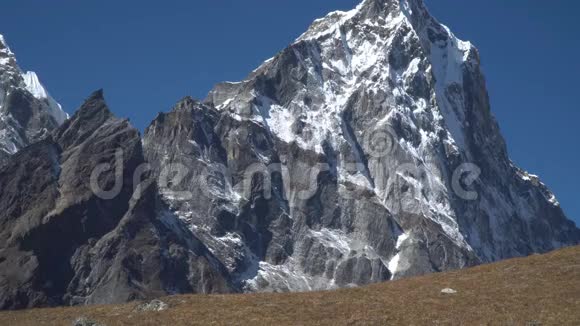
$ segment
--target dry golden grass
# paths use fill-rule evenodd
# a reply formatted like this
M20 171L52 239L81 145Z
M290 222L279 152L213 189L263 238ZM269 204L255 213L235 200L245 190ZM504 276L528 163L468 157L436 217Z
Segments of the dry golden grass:
M137 303L113 306L96 306L44 309L0 313L0 325L71 325L72 321L82 316L106 325L284 325L503 325L580 325L580 247L574 247L547 254L512 260L455 272L432 275L354 289L325 292L284 294L217 295L207 296L197 295L168 297L161 300L170 304L171 309L161 312L134 312ZM458 294L448 295L440 293L445 287L457 290Z

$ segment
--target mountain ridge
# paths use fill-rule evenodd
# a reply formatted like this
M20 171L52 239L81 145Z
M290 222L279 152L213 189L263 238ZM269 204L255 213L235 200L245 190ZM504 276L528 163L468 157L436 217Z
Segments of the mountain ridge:
M14 54L10 49L3 36L0 33L0 162L21 149L45 137L48 133L66 120L68 116L46 90L35 73L31 71L25 72L20 69Z
M576 244L580 241L580 230L567 218L552 193L535 177L519 169L509 160L506 145L491 110L477 50L469 43L458 40L450 30L430 16L422 1L366 0L350 12L334 12L317 21L291 45L256 69L243 82L218 84L203 102L185 96L170 112L159 114L141 136L126 120L116 118L107 107L102 90L93 93L71 118L42 132L44 140L9 156L0 168L0 183L6 185L0 200L4 230L0 235L0 308L9 309L45 306L120 302L180 293L265 292L296 292L344 288L457 269Z
M499 127L490 112L483 74L479 71L479 53L470 43L460 41L445 27L432 18L421 1L365 1L351 11L332 13L317 21L293 44L255 70L243 81L218 84L206 98L205 103L215 106L217 110L226 112L241 123L248 123L271 134L285 142L316 154L327 153L324 148L326 140L334 138L325 134L330 130L332 135L349 134L349 127L340 122L332 123L332 113L324 112L324 108L302 112L306 119L291 112L300 110L298 102L313 103L309 96L293 98L292 94L302 86L292 80L300 77L303 84L314 83L309 80L311 71L320 80L342 75L330 82L341 82L340 77L353 73L344 64L353 58L352 47L345 47L348 36L358 26L366 32L385 35L393 34L392 41L408 36L417 40L414 51L428 57L418 62L406 57L405 43L400 51L384 51L389 52L387 67L408 67L406 72L410 78L411 95L423 95L422 106L435 106L436 116L427 121L439 121L435 131L427 127L421 128L434 135L429 139L441 139L445 160L456 166L463 161L473 161L475 156L485 164L487 169L479 171L479 167L468 164L467 168L486 174L484 179L501 180L507 172L516 184L526 183L539 187L538 200L549 199L547 204L562 219L563 215L554 196L535 178L515 167L508 157L505 142L499 132ZM519 244L520 248L491 249L494 245L493 240L487 239L489 249L482 244L478 254L484 261L492 261L515 254L537 249L526 248L526 243ZM473 235L459 230L462 226L444 223L445 218L439 218L446 233L468 247L463 236L470 236L476 244L481 236L476 229ZM375 184L369 177L369 166L362 165L360 171L356 171L355 181L347 173L348 183ZM496 198L492 192L482 205L491 206L493 202L510 207L514 190L507 194L508 199ZM394 122L403 128L414 128L415 121L408 122L409 112L402 110ZM362 46L367 46L357 63L362 70L371 65L361 57L369 55L367 35L360 32ZM343 49L346 53L330 62L319 62L324 46L332 49L330 57ZM348 93L341 98L336 96L326 108L336 105L348 106L353 94ZM256 156L260 160L276 164L280 158L257 150ZM344 139L353 149L356 157L362 146L350 135ZM427 87L436 90L433 98L420 93L426 80L433 85ZM384 25L368 21L367 17L382 20L378 13L385 13ZM409 151L417 151L417 137L408 141L414 145ZM415 166L425 165L422 158L415 155ZM423 75L417 73L420 67L408 65L413 62L426 70ZM388 132L400 137L400 131L387 127ZM570 223L567 227L573 239L574 227ZM355 161L364 162L365 157L359 153ZM300 134L309 126L311 130L303 138ZM309 95L318 91L308 88L304 92ZM461 215L480 215L476 210ZM394 199L390 208L400 209ZM487 220L488 224L511 223ZM452 208L444 215L451 216L456 208ZM433 184L444 183L436 176ZM500 182L491 187L501 188L505 186ZM333 92L328 92L314 95L321 97ZM475 222L458 220L465 225ZM333 48L332 42L338 43L337 50ZM340 232L331 236L340 239ZM553 246L549 241L541 246ZM445 187L456 188L457 183ZM389 259L394 262L398 254ZM466 146L472 143L473 151ZM321 45L326 40L331 45ZM409 96L399 101L409 101ZM488 212L484 217L492 219ZM348 79L341 84L349 85ZM410 172L416 171L412 166ZM507 211L514 208L503 208Z

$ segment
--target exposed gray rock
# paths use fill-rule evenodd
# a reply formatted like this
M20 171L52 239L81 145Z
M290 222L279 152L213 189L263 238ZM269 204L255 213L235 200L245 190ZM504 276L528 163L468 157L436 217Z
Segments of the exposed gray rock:
M8 159L7 163L0 169L0 184L4 190L0 199L1 216L0 247L0 308L12 308L89 303L114 303L151 298L170 293L206 292L229 292L227 276L218 262L199 240L190 234L171 213L161 214L167 210L158 199L155 184L145 184L136 192L133 176L136 168L144 163L139 133L125 120L115 118L107 108L100 91L92 95L72 118L55 131L52 137L24 149ZM100 186L107 190L117 190L114 196L97 192L91 185L91 175L101 164L108 164L114 168L104 169L97 179Z
M149 302L141 304L136 307L136 311L141 312L156 312L163 311L169 309L169 305L162 301L157 299L156 299Z
M87 318L85 317L80 317L73 321L72 326L104 326L106 325Z

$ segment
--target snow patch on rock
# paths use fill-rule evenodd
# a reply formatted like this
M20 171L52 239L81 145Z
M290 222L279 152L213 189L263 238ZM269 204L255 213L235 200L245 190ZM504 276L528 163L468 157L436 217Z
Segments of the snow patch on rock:
M49 104L50 113L59 125L69 118L69 115L63 111L62 106L53 99L46 90L40 81L36 73L32 71L28 71L22 75L27 90L36 98L40 100L44 100Z

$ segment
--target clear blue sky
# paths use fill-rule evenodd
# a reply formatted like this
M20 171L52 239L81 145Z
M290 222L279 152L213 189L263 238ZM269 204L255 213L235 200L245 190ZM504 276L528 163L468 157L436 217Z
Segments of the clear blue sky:
M351 9L358 0L244 0L171 0L161 1L111 0L89 1L67 0L3 0L0 6L0 33L5 36L23 69L35 70L52 94L69 112L73 112L86 96L95 89L104 88L108 102L117 115L130 118L134 125L142 130L161 111L167 111L179 99L186 95L203 98L215 83L227 80L241 80L264 60L272 56L300 35L314 19L323 16L329 11ZM506 137L512 158L519 165L542 178L556 194L568 215L580 224L580 172L580 98L580 59L580 41L577 19L580 3L567 0L426 0L433 14L452 29L460 38L470 40L480 49L494 112Z

